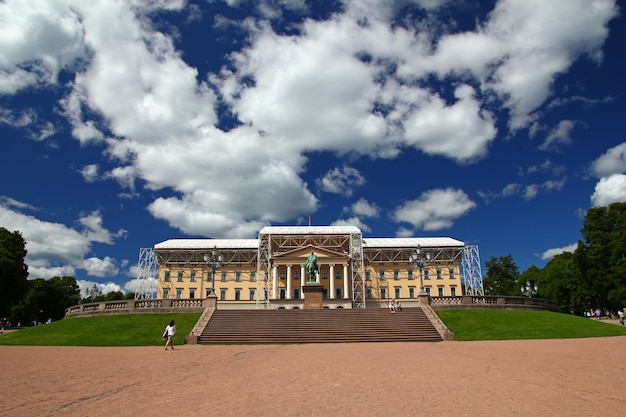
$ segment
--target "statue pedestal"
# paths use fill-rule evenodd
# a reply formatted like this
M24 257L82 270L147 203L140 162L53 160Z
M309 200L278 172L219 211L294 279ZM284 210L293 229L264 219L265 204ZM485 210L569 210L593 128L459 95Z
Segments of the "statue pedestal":
M304 309L322 309L323 307L322 298L324 287L323 285L316 283L307 283L303 286L304 302Z

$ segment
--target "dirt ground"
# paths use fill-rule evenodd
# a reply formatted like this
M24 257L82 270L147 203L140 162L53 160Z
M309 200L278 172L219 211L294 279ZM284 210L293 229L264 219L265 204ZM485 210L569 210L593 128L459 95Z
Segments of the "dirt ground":
M216 346L183 345L167 351L160 347L105 348L77 347L26 347L0 346L0 415L5 416L379 416L583 416L622 417L626 415L626 337L555 340L459 342Z

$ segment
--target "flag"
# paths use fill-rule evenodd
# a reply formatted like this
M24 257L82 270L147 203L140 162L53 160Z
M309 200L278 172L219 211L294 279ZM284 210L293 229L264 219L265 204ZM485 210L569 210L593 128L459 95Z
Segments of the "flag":
M308 225L311 226L311 217L309 214L308 219Z

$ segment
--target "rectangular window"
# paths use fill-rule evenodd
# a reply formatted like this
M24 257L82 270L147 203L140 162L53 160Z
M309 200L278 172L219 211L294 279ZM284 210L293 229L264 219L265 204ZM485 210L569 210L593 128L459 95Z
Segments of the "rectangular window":
M211 291L213 291L209 288L208 287L205 291L205 298L207 298L211 295Z
M408 276L408 280L412 280L416 279L414 277L414 272L415 271L411 270L406 271L408 272L407 274Z
M426 286L424 287L426 294L428 294L430 297L431 293L431 288L430 286Z
M240 301L241 299L241 289L237 288L235 290L235 301Z
M449 269L449 278L451 279L455 279L455 270L453 269Z
M256 293L255 289L249 289L249 300L252 301L256 301Z
M196 273L195 271L191 271L190 276L190 282L196 282Z
M176 299L181 299L182 297L183 289L179 288L177 288L176 291Z
M226 300L227 290L225 289L220 289L220 300Z
M212 281L213 274L212 271L208 271L206 277L206 281L208 282Z
M285 288L280 288L279 293L279 298L281 299L285 299L286 297L286 293Z
M383 287L384 288L380 288L380 298L383 299L387 299L387 289Z
M456 286L451 286L450 288L451 292L451 296L455 297L456 295Z
M164 274L164 282L170 282L170 271L165 271Z
M268 282L269 278L269 273L266 271L264 274L264 281L267 282Z
M286 271L280 271L280 278L281 280L285 280L286 278Z
M221 275L221 282L227 282L228 280L228 273L226 272L222 272Z
M264 291L264 300L269 300L270 296L269 298L269 289L265 288Z
M295 299L299 299L300 297L300 290L298 289L294 289L293 292L293 298Z
M183 272L181 271L180 270L177 274L177 282L183 282Z
M415 298L416 290L416 288L414 287L409 287L409 298Z
M443 271L439 268L436 269L437 279L443 279L442 272Z
M169 297L169 290L168 288L164 288L163 291L163 299L168 299Z
M394 287L394 294L395 298L401 298L401 287Z
M295 270L293 274L294 281L295 280L300 280L300 270Z
M237 282L241 282L242 280L241 273L240 271L236 271L235 274L235 281Z
M193 288L190 288L189 291L189 298L191 299L195 299L195 291L197 291Z
M444 297L444 287L440 286L438 288L438 296L442 297L443 295Z
M429 280L430 278L430 272L429 270L425 270L423 271L424 277L425 280Z
M342 297L342 289L340 288L335 288L335 296L337 299L341 299Z
M328 271L324 270L325 271L321 271L321 275L322 279L328 279Z
M323 288L322 294L322 298L325 299L329 298L328 297L328 290L325 288Z
M397 280L401 280L400 279L399 271L398 270L394 270L393 273L394 280L399 281Z
M380 270L379 273L379 279L382 281L386 280L385 279L385 272L384 270Z
M251 273L250 271L250 282L256 282L256 272L252 271Z
M365 273L365 277L366 281L371 281L372 277L371 279L371 271L369 270L368 269Z
M367 287L366 290L366 299L372 299L373 297L372 289L371 287Z
M341 280L340 279L342 278L342 271L340 270L335 270L335 279Z

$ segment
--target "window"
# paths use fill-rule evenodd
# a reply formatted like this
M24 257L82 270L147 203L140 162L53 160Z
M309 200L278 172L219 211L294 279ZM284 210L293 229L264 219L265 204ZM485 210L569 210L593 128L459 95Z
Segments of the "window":
M228 273L226 272L222 272L221 275L221 282L227 282L228 280Z
M415 292L416 288L414 287L409 287L409 298L415 298Z
M399 270L398 272L398 270L394 270L393 273L394 280L400 280Z
M181 271L180 270L177 274L177 282L183 282L183 272Z
M264 291L264 300L268 300L270 298L269 295L269 289L265 288Z
M380 270L379 273L379 279L382 281L386 280L385 279L385 272L384 270Z
M397 298L401 298L401 287L394 287L394 297Z
M380 298L382 299L386 299L387 297L387 289L383 287L383 288L380 289Z
M443 271L439 268L436 269L437 279L443 279L442 272Z
M256 272L252 271L254 272L250 272L250 282L256 282Z
M294 294L293 297L295 299L299 299L300 297L300 290L298 289L294 289L293 294Z
M321 275L322 279L328 279L328 271L324 270L325 271L321 271Z
M424 278L425 280L429 280L430 278L430 272L429 270L425 270L424 272L423 270Z
M411 269L407 271L408 273L407 272L408 278L408 280L412 280L416 279L414 277L414 271Z
M281 299L285 299L286 297L286 293L285 288L280 288L279 293L279 298Z
M438 286L438 296L442 297L443 295L444 297L444 287L440 286Z
M208 298L211 294L211 289L209 288L207 288L205 292L205 298Z
M431 293L431 288L430 286L426 286L425 288L426 294L428 294L430 297Z
M455 279L455 270L451 268L450 270L449 268L449 278L451 279Z
M264 274L264 281L267 282L268 282L269 278L269 274L270 273L266 272Z
M194 288L190 288L189 291L189 297L190 299L194 299L195 297L195 292L196 290Z
M328 297L328 290L325 288L323 288L322 293L322 297L323 299L327 299Z
M176 291L176 299L181 299L182 297L182 295L183 289L179 288L177 288Z
M227 290L225 289L220 289L220 300L225 300L226 298Z
M241 299L241 289L237 288L235 290L235 299L236 301L240 301Z
M340 288L335 288L335 298L340 299L342 298L342 289Z
M165 271L164 274L164 282L170 282L171 278L170 277L170 271ZM166 298L168 297L163 297Z
M206 281L208 282L212 281L213 274L210 270L208 273L207 271Z
M371 287L367 287L366 290L366 299L371 299L373 298L372 289Z
M169 290L168 288L164 288L163 291L163 299L168 299L169 297Z
M242 272L239 271L235 272L235 281L237 282L241 282L242 280L241 273Z
M456 286L451 286L450 291L451 289L451 296L455 297L456 295Z
M300 270L296 270L295 272L294 270L293 276L294 280L300 280Z
M285 280L286 278L286 271L280 271L280 278L281 280Z
M342 274L341 270L335 270L335 279L340 279L342 278Z
M252 301L256 301L256 293L255 289L249 289L249 300Z
M196 273L195 271L191 271L190 276L190 282L196 282Z
M368 269L365 273L365 277L366 281L371 281L372 277L371 279L371 271L369 270Z

